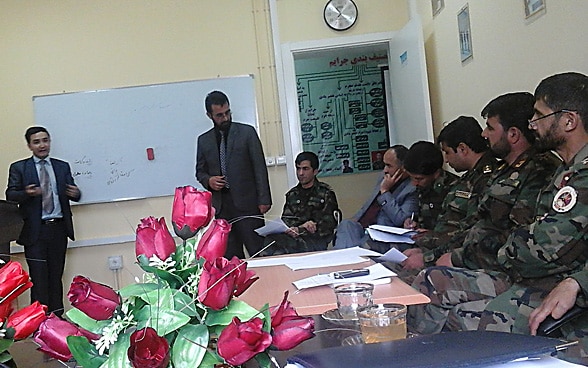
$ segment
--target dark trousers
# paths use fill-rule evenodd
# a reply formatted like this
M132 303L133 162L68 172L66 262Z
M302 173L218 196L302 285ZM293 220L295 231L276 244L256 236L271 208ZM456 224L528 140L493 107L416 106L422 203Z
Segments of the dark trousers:
M225 258L230 260L234 255L241 259L245 258L243 247L244 244L250 256L262 249L263 241L263 237L259 236L254 230L260 227L264 226L265 222L263 217L257 209L250 211L243 211L235 208L234 203L229 190L222 191L222 206L221 210L215 217L225 219L230 222L232 226L225 255Z
M25 255L29 269L29 273L33 286L31 289L31 302L38 301L48 307L48 313L52 312L59 316L64 313L62 276L64 271L67 245L67 239L66 230L64 222L42 224L38 241L34 244L25 246Z

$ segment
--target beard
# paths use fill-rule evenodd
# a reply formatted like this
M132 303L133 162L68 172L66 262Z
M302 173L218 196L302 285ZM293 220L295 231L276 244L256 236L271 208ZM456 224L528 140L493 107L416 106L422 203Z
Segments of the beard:
M490 149L495 157L502 159L506 157L511 151L511 147L504 136L496 143L497 144L491 145Z
M548 130L542 135L535 131L536 139L535 145L540 151L555 150L561 146L565 143L565 138L561 136L557 133L557 122L550 125Z

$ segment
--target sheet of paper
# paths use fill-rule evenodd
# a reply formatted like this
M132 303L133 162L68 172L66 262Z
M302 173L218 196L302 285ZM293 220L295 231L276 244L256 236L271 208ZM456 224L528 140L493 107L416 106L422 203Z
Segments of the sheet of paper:
M355 282L362 282L378 284L384 282L390 282L390 277L396 276L396 273L388 269L384 266L380 264L375 264L365 268L370 271L369 275L349 278L341 279L336 279L332 273L315 275L310 277L293 282L293 283L299 290L308 288L326 285Z
M283 221L281 218L277 218L277 219L266 221L266 225L254 230L261 236L266 236L272 234L282 233L288 229L288 227Z
M357 247L338 250L334 250L312 254L303 254L296 256L274 257L261 257L253 259L247 259L248 267L259 267L279 265L285 265L294 270L301 269L315 268L360 263L366 261L365 256L382 256L380 253Z
M385 232L370 228L367 229L369 237L375 241L390 243L401 243L414 244L414 240L408 236L395 234L387 232Z
M369 226L370 229L374 229L380 231L394 234L401 235L409 236L418 233L414 230L397 227L374 224Z
M378 260L385 261L387 261L395 263L400 263L404 261L404 260L408 258L401 252L397 249L396 248L392 248L379 258L378 256Z

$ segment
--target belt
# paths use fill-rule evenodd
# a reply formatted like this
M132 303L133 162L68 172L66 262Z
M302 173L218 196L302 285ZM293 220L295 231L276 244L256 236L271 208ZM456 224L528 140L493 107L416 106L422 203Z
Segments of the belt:
M63 218L53 218L49 219L41 220L41 223L44 224L56 224L62 222L63 222Z

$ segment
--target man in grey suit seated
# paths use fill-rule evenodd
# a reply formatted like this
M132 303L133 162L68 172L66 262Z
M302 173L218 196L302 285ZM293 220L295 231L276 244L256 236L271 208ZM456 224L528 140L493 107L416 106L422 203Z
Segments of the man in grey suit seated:
M408 175L404 170L402 163L408 149L401 145L394 145L384 153L384 168L371 195L358 212L350 219L343 220L337 228L334 249L340 249L363 245L368 239L364 229L373 224L402 227L405 220L418 211L418 195Z

